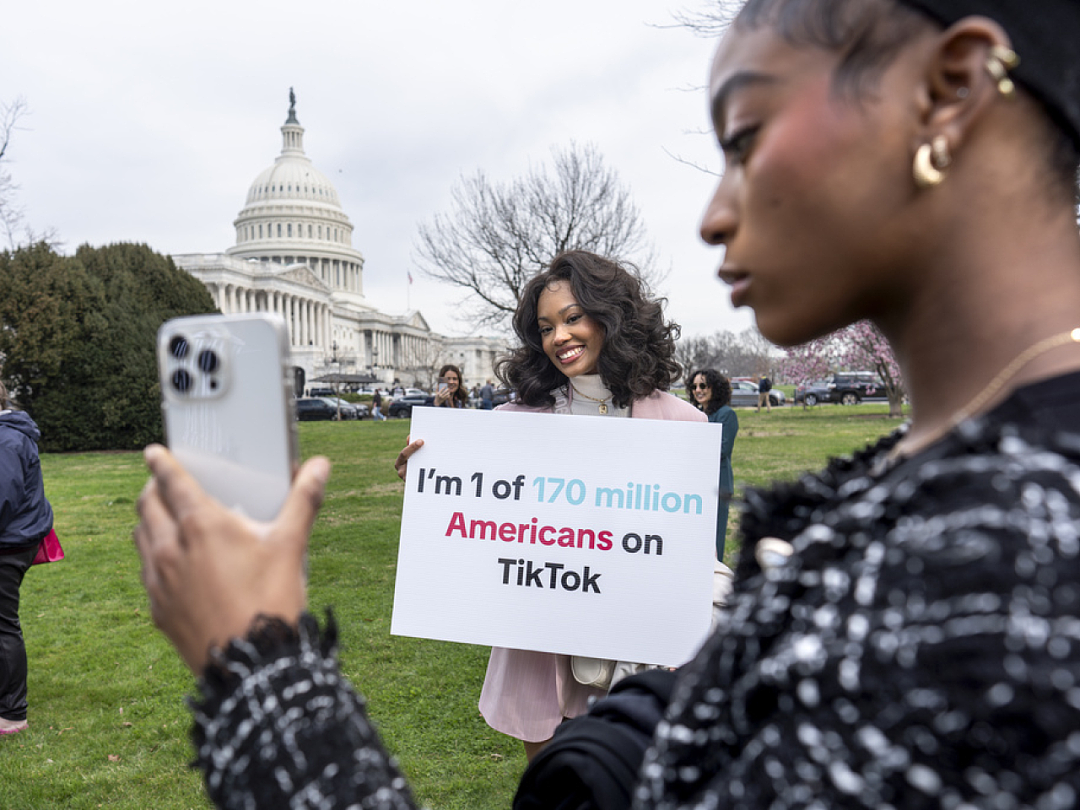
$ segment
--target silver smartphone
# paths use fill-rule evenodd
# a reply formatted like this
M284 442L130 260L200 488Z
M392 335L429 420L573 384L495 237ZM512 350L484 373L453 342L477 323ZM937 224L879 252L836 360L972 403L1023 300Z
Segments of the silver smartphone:
M172 319L160 327L157 346L166 441L175 456L209 493L231 508L258 520L273 520L284 503L299 456L294 411L293 381L286 324L279 316L262 313L232 315L204 315Z

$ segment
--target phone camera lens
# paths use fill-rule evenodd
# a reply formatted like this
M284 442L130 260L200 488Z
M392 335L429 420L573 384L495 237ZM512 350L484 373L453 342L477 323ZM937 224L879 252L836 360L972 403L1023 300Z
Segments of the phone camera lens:
M172 375L171 380L173 385L176 390L182 393L186 393L191 389L193 381L190 373L184 369L177 369Z
M172 337L169 343L169 351L174 358L183 359L188 355L189 345L187 339L181 335L177 335Z
M198 356L198 366L200 370L206 373L213 373L218 369L219 363L219 359L216 353L211 350L202 350Z

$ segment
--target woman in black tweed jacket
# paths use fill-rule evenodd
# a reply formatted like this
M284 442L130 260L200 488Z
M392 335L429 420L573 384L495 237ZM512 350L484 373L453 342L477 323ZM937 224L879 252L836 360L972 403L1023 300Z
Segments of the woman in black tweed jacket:
M1080 244L1074 212L1080 140L1080 4L1072 0L749 0L719 46L710 75L710 105L726 168L701 225L705 241L725 247L720 273L736 306L751 306L762 334L781 345L798 344L860 319L872 319L889 339L903 370L915 414L910 427L816 475L747 496L743 551L728 619L680 675L633 789L636 808L811 807L1065 808L1077 805L1080 786L1080 331ZM140 505L142 521L136 535L155 618L203 681L196 736L210 795L225 807L409 807L412 800L308 617L299 577L302 553L328 470L320 459L301 471L290 502L265 538L206 498L163 449L146 453L154 477ZM755 553L764 539L791 555L763 571ZM260 612L281 620L248 630ZM229 646L207 667L210 646ZM249 588L235 572L258 572ZM306 753L307 740L335 741Z

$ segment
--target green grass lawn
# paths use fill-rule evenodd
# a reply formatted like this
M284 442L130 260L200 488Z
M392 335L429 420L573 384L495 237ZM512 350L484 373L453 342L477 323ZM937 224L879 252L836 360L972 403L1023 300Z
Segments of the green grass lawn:
M0 806L6 810L117 808L164 810L208 807L198 775L190 770L189 718L182 699L193 691L194 681L150 620L131 537L135 502L146 477L140 453L43 455L46 490L56 512L56 527L68 557L63 563L32 568L23 584L21 615L30 661L30 730L0 739ZM408 421L366 422L300 424L303 455L326 454L335 463L327 498L311 540L310 600L315 609L333 605L341 628L343 670L368 698L370 713L411 781L420 803L435 810L508 808L525 761L520 743L491 731L480 718L476 706L487 660L487 648L389 636L402 488L391 467L408 431ZM762 414L742 408L734 458L736 483L758 485L820 467L826 459L873 440L895 426L884 404L851 407L785 408ZM728 559L734 559L736 519L733 509L727 548Z

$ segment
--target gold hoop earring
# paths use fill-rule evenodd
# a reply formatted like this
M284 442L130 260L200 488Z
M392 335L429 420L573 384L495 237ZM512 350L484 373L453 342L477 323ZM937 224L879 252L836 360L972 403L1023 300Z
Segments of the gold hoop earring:
M986 68L996 83L999 93L1006 98L1011 98L1015 92L1015 85L1007 72L1014 69L1020 64L1020 57L1012 50L999 44L991 47L985 63Z
M946 174L944 170L950 165L951 161L947 138L943 135L937 135L931 142L922 144L917 150L914 158L912 171L914 180L918 187L924 189L939 185L945 178Z

